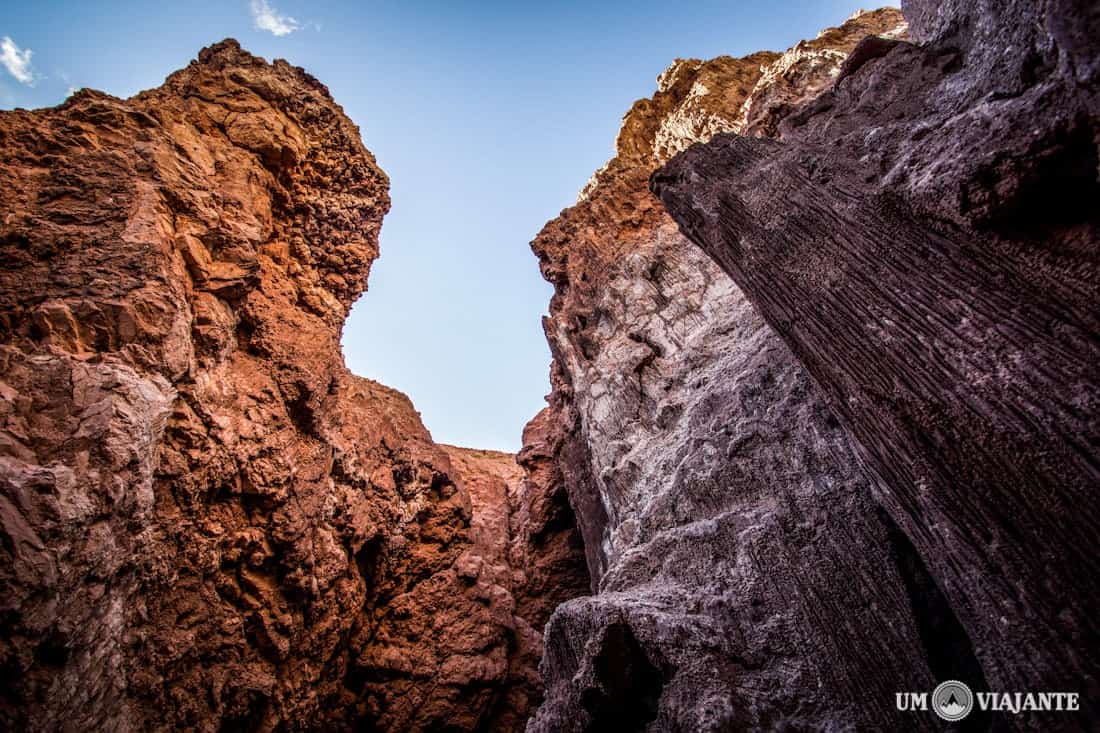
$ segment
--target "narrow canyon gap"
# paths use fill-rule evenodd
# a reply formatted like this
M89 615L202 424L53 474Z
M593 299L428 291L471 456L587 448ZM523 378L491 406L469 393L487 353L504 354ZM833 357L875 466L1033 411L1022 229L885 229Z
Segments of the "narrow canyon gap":
M436 444L405 395L345 369L339 339L350 305L365 289L389 201L388 180L327 88L300 68L254 57L230 39L207 48L160 87L125 100L85 89L57 108L0 114L0 728L17 730L412 731L943 730L934 713L897 710L894 694L957 678L977 690L1071 690L1081 694L1081 714L972 713L957 730L1087 730L1100 714L1096 488L1100 483L1097 168L1100 11L1084 0L916 2L859 14L785 51L671 61L652 95L627 110L612 158L531 244L554 295L543 325L552 354L548 406L527 425L519 455Z

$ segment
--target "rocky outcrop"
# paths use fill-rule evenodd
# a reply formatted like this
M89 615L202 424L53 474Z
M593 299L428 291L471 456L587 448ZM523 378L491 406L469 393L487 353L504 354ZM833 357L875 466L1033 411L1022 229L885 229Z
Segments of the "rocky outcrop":
M933 723L895 711L895 690L930 689L936 678L953 677L980 683L980 672L959 625L910 542L877 503L878 487L807 370L724 273L684 237L647 188L649 175L672 155L724 129L771 135L785 115L832 84L850 51L873 33L881 44L893 44L906 30L899 12L889 9L861 14L784 53L760 53L742 59L678 60L658 79L658 94L635 104L624 120L615 158L599 171L574 206L546 226L533 243L545 277L556 287L545 329L553 352L551 404L532 424L576 513L596 594L561 605L548 624L543 667L548 697L528 730L573 730L908 729Z
M699 730L884 730L933 728L936 718L897 711L893 694L956 678L978 689L1079 691L1085 713L1046 718L970 716L960 729L1083 728L1100 715L1097 514L1091 492L1100 482L1098 195L1100 16L1085 0L913 1L904 9L862 13L785 52L675 62L625 117L614 157L532 245L555 292L545 327L553 355L549 404L527 427L519 456L435 444L406 396L345 370L339 334L351 303L364 292L388 198L386 178L326 89L301 69L252 57L231 40L213 46L158 88L125 100L83 90L55 109L0 114L0 729L8 730Z
M269 65L228 41L209 48L161 87L126 100L83 90L58 108L0 114L0 569L0 728L15 730L335 730L518 729L536 696L542 608L527 622L516 609L539 606L512 554L546 575L562 558L557 547L550 560L507 533L552 522L526 492L512 458L435 446L407 397L345 370L338 340L350 304L364 291L388 197L388 181L322 84L282 61Z
M1082 694L1081 715L1004 716L999 726L1088 729L1100 715L1100 638L1096 610L1100 592L1100 519L1095 494L1100 482L1100 299L1098 142L1100 138L1100 17L1095 3L1073 0L999 3L911 0L904 5L914 41L864 41L846 62L833 88L780 123L780 142L725 135L687 151L653 177L653 188L687 234L729 273L816 380L883 488L882 502L943 589L971 644L991 690L1069 690Z

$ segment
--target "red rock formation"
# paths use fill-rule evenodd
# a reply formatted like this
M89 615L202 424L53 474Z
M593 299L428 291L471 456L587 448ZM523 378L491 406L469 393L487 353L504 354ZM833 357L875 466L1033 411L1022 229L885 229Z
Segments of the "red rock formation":
M471 630L461 636L465 639L486 638L478 649L497 649L496 641L485 637L499 628L508 629L509 656L492 659L493 663L507 662L507 671L494 669L485 691L498 698L487 724L472 720L461 729L523 730L528 715L543 699L543 685L537 669L543 654L542 631L553 610L559 603L587 592L588 580L580 544L564 492L549 497L531 488L513 454L444 446L450 457L453 471L470 493L473 510L471 533L474 544L456 565L462 579L476 588L475 597L482 601L489 618L470 620ZM521 458L527 465L536 460L529 453ZM474 653L469 662L478 660Z
M15 730L230 730L520 728L536 684L542 609L533 627L517 617L512 590L523 583L509 562L507 498L524 507L523 488L511 459L437 447L405 396L345 370L339 344L344 317L365 286L388 200L387 181L351 123L317 80L281 61L270 65L227 41L210 48L159 88L126 100L84 90L56 109L0 114L0 587L0 727Z

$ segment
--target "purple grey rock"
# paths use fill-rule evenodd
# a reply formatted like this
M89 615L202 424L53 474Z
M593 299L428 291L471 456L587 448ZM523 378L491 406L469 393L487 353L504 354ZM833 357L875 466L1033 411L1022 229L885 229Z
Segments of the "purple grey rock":
M1095 493L1100 484L1100 273L1097 244L1100 225L1097 5L1070 1L990 3L957 1L909 3L904 8L920 45L899 42L871 53L821 97L783 121L780 142L723 135L685 152L652 177L652 187L686 234L730 274L827 393L834 410L885 489L884 504L923 559L964 627L992 690L1068 690L1082 693L1080 716L1002 717L1003 727L1085 728L1100 715L1100 634L1100 520Z

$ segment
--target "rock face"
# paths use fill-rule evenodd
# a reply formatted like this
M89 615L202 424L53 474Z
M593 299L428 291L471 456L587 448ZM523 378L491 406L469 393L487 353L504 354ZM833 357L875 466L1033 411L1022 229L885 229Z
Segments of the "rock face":
M158 87L126 101L84 90L56 109L0 114L0 730L328 730L932 730L935 717L896 711L894 694L957 678L980 690L1081 692L1084 715L1042 718L1043 727L1085 728L1100 715L1100 531L1094 491L1100 484L1100 302L1098 145L1100 141L1100 12L1086 0L913 1L904 9L862 13L785 52L675 62L625 117L614 157L532 245L555 292L545 327L553 355L549 406L528 425L519 456L435 444L406 396L345 370L338 341L346 313L365 288L388 198L386 178L326 89L300 69L256 58L226 40ZM974 713L960 729L1037 727L1030 715L996 720Z
M547 629L543 669L548 696L528 730L890 730L932 725L930 720L895 711L894 691L931 689L936 678L955 677L981 685L980 671L954 616L907 538L876 502L878 487L808 372L727 276L683 236L648 190L648 175L674 154L724 129L771 135L786 114L831 85L850 51L871 33L887 44L905 33L900 13L889 9L859 15L784 53L760 53L742 59L678 60L658 79L658 94L635 104L624 120L615 158L599 171L573 207L548 224L533 243L545 277L556 287L545 329L554 355L550 404L531 426L575 507L596 595L567 602L555 612Z
M1100 538L1096 491L1100 484L1100 206L1097 148L1100 140L1100 9L1085 0L999 3L912 0L904 5L914 41L864 41L847 61L834 88L780 122L780 142L724 135L687 151L654 176L652 186L686 233L729 273L827 393L830 404L883 488L883 503L945 592L992 690L1073 690L1082 694L1082 715L1043 717L1042 728L1090 728L1100 716ZM1040 720L1009 716L997 722L1007 728L1039 726Z
M542 700L543 683L537 669L543 654L542 631L556 605L589 591L583 551L565 501L533 492L514 456L510 454L445 446L453 471L469 491L472 503L471 537L473 544L456 566L460 578L477 588L476 596L485 606L475 609L485 617L446 621L448 633L455 634L462 622L470 627L458 636L468 657L476 659L479 651L488 650L509 663L505 674L495 667L483 680L497 685L484 691L495 694L497 700L484 720L448 721L451 730L522 730L530 713ZM480 645L469 642L480 639Z
M85 90L56 109L0 114L0 515L0 728L12 730L333 730L518 729L538 694L539 633L547 613L513 558L536 569L535 589L569 559L557 545L546 552L524 543L528 527L543 534L551 521L510 458L435 446L407 397L344 369L338 339L352 300L364 291L388 197L388 181L322 84L283 61L270 65L227 41L207 49L161 87L125 101ZM516 609L537 609L529 622Z

